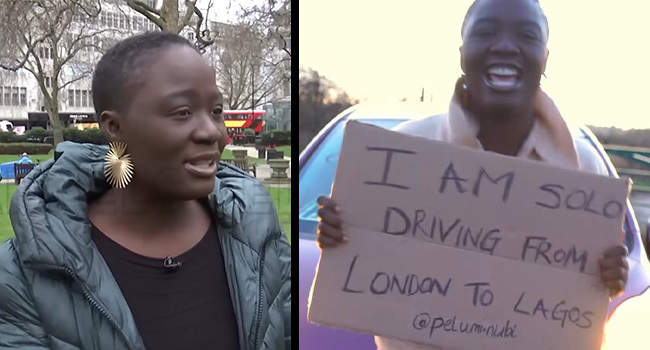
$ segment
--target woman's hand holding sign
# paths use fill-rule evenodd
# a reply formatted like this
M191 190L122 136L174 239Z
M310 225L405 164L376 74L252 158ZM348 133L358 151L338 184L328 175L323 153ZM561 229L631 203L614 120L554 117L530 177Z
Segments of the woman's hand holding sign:
M324 196L320 196L317 201L318 205L319 205L318 216L320 222L317 230L318 236L317 241L321 249L338 245L338 244L347 242L347 236L344 235L342 228L343 221L340 215L340 209L334 200L329 197Z
M628 251L625 245L621 244L622 245L615 246L607 250L599 261L600 273L605 286L609 289L611 298L620 294L624 291L628 276L629 266L626 257Z

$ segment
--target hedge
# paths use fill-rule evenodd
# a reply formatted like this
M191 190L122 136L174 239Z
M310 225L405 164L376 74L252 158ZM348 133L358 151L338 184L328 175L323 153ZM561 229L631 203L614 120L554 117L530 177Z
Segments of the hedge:
M278 146L287 145L291 145L291 131L275 130L271 130L262 134L262 138L261 143L267 146L271 144Z
M11 131L1 131L0 134L0 143L26 143L28 138L24 135L18 135Z
M49 153L52 149L52 145L48 144L24 143L0 143L0 154L7 154L18 155L24 152L30 154L41 155L45 155Z
M47 130L41 127L35 127L28 130L25 133L29 142L43 143L45 138L48 137L52 136L52 132L51 130Z
M40 127L35 127L27 131L26 131L24 135L18 135L12 132L0 132L0 143L25 143L29 142L34 143L47 143L52 137L52 130L46 130ZM68 141L80 143L88 143L104 145L108 144L108 140L101 129L96 128L81 130L74 128L63 128L63 137L65 141Z
M108 144L108 139L102 130L97 128L93 128L89 129L81 130L73 128L67 128L63 130L64 140L73 142L82 143L88 143L104 145Z

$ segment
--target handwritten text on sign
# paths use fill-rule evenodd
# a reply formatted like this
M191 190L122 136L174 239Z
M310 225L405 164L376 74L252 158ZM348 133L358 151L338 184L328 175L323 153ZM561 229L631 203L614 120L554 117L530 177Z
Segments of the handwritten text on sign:
M628 181L558 168L545 164L462 148L435 141L412 137L356 122L347 125L332 196L341 205L350 241L340 247L323 251L312 293L309 315L311 321L373 334L460 349L496 348L503 349L599 349L608 301L598 275L597 259L605 250L621 241L621 223L629 187Z

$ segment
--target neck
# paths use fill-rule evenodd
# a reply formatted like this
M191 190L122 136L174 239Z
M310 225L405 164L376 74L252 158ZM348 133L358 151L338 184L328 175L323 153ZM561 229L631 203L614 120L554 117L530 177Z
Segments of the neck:
M534 108L531 106L526 108L489 111L483 111L475 115L479 125L479 131L477 137L485 150L512 156L516 156L527 138L534 123Z
M152 195L153 191L143 188L134 182L123 189L112 189L107 192L99 199L94 211L90 213L99 221L112 221L114 225L130 228L144 233L149 232L173 232L195 219L198 202L193 200L189 201L179 201Z

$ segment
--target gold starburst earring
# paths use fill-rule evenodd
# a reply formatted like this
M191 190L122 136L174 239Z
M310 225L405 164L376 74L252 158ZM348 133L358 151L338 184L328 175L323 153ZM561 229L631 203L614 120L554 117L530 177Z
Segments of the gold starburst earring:
M105 158L104 172L108 182L112 186L116 188L125 188L131 180L133 173L133 164L130 155L126 153L126 144L122 142L111 142L109 150Z

